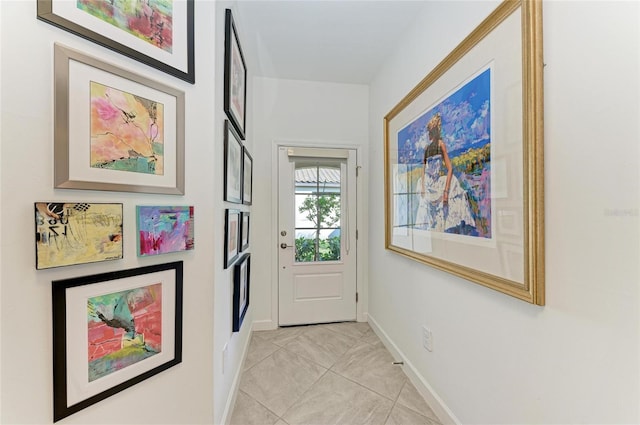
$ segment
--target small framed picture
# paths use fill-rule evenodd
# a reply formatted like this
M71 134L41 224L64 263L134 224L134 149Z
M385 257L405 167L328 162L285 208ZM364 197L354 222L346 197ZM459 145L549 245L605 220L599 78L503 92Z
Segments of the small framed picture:
M240 139L228 120L225 120L225 134L224 141L225 145L224 174L224 200L228 202L237 203L242 203L242 179L243 147Z
M225 269L230 267L238 257L240 252L239 243L240 210L225 209L225 234L224 259Z
M123 204L92 203L36 202L35 209L36 270L65 266L121 259L123 259Z
M251 205L252 203L252 158L245 147L243 145L243 186L242 203L246 205Z
M249 246L249 241L250 219L250 212L241 212L240 240L240 252L245 251Z
M53 388L54 422L90 406L180 363L182 359L182 322L183 262L169 263L61 280L52 281L53 341Z
M241 327L249 305L250 277L250 254L245 254L235 266L234 271L233 311L233 332L238 332Z
M241 139L244 140L245 136L246 110L246 88L247 70L235 23L230 9L226 9L225 22L225 49L224 94L224 108L225 112L233 124Z
M138 256L146 256L193 250L194 246L194 206L136 206L136 219L138 239L137 250Z

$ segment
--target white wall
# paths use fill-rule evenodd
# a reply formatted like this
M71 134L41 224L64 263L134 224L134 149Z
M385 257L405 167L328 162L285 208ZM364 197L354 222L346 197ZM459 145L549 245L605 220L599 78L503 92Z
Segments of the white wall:
M369 311L372 318L461 423L639 423L639 321L640 187L639 100L639 4L635 2L544 2L545 117L545 191L547 294L545 307L533 306L384 250L382 117L490 12L497 2L433 2L371 86L370 128L371 146L370 214ZM433 330L434 352L422 349L420 328L424 323Z
M211 125L213 118L221 122L222 106L214 103L221 92L216 83L222 68L215 65L212 45L220 28L211 24L220 21L213 2L199 2L196 6L196 85L190 84L37 20L35 1L1 1L1 97L1 202L3 207L1 229L1 305L0 423L52 423L52 374L51 281L178 260L184 260L183 363L174 367L65 419L61 423L128 423L132 424L183 423L211 423L213 417L214 381L213 342L214 325L230 329L230 317L218 318L218 310L214 310L214 290L229 284L228 275L220 272L222 260L222 132ZM186 195L178 196L53 189L53 42L58 42L186 92ZM116 202L124 204L124 231L125 251L123 260L35 271L33 202L53 201ZM195 205L196 249L191 252L152 258L137 258L135 245L135 206L139 204L168 204Z
M278 144L360 147L358 162L363 166L358 190L362 205L367 206L367 190L366 182L368 150L368 87L363 85L341 84L286 80L257 77L253 80L253 109L254 202L252 209L252 243L254 251L262 253L252 261L253 281L251 291L254 325L256 329L268 329L277 327L277 270L274 266L277 259L277 209L272 182L275 175L277 160L274 147ZM365 257L367 240L360 238L358 259L361 267ZM367 228L366 217L361 219L360 228ZM358 320L364 320L363 311ZM366 306L366 300L360 303Z
M213 212L215 224L213 236L215 245L214 313L214 338L213 342L214 380L213 409L215 424L228 423L235 399L235 391L238 385L242 362L248 345L251 330L254 307L254 299L250 297L250 305L239 332L232 333L233 266L224 270L224 240L225 218L224 213L226 208L246 211L250 210L248 206L238 204L222 202L224 181L224 122L227 118L223 111L224 75L224 48L225 8L231 8L241 44L247 37L246 28L238 15L236 1L215 1L216 19L206 24L216 28L215 45L208 43L209 39L198 40L199 55L207 57L215 51L215 72L201 78L216 78L215 114L210 112L208 119L210 123L214 116L215 138L199 138L198 144L214 144L216 153L209 165L215 173L214 184L210 191L218 202ZM252 103L253 93L252 81L253 59L244 53L248 73L247 82L247 96L246 139L243 143L251 153L253 149ZM259 256L251 255L251 287L255 286L257 275L254 270L254 264ZM256 252L254 246L255 236L250 233L250 246L247 252ZM254 194L256 189L254 173Z

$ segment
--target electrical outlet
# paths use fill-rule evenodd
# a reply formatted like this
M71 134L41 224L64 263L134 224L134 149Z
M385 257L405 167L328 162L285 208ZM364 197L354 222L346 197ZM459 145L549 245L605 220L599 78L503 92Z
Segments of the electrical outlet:
M432 331L424 325L422 328L422 338L423 346L427 351L432 352L433 350L433 338Z

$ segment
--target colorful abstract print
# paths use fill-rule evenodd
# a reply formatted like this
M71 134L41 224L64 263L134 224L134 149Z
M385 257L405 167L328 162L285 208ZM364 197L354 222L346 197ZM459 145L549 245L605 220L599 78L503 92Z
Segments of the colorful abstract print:
M91 98L91 142L90 167L97 168L160 175L164 175L164 105L96 82L90 82Z
M88 369L89 383L162 352L162 283L89 298L87 304L88 340Z
M139 256L145 256L190 250L194 249L194 206L137 206L137 212L139 243Z
M123 258L122 225L123 221L122 204L57 203L35 202L36 244L36 269L42 269L63 266L119 259Z
M491 68L488 68L421 115L398 132L398 170L395 195L396 207L402 206L403 211L396 211L395 226L421 229L485 238L492 238L491 210ZM438 186L440 200L447 173L444 161L436 156L425 163L425 150L431 142L427 126L438 114L441 121L441 139L444 143L453 169L449 205L425 200L422 178ZM447 215L456 217L457 221L447 220ZM451 199L455 196L460 199L457 204Z
M157 47L168 52L172 52L173 34L173 0L77 0L77 7L93 16Z

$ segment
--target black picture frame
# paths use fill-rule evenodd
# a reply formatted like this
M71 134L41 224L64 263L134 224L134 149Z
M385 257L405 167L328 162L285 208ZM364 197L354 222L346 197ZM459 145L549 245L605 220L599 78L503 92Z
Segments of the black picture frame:
M250 212L242 211L240 218L240 252L245 251L249 246L250 222Z
M243 146L243 152L242 175L242 203L246 205L252 205L252 187L253 165L253 161L252 157L249 153L245 146Z
M245 140L246 125L246 112L247 70L245 61L232 12L229 8L225 10L225 46L224 69L224 110L242 140Z
M240 216L241 214L239 210L231 209L225 209L224 254L224 259L225 269L230 267L240 255L239 242L240 224Z
M168 63L162 56L168 55L165 51L159 47L157 57L142 52L130 46L132 38L135 42L136 37L123 30L116 33L118 40L107 37L102 29L96 26L92 28L87 24L73 21L72 15L56 14L54 3L65 0L37 0L37 18L43 21L95 43L150 66L192 84L195 84L195 58L194 35L194 0L185 0L184 21L178 22L173 22L172 28L185 28L180 37L172 37L172 39L184 40L184 45L172 47L171 55L176 55L176 61L182 61L182 63L173 65ZM178 55L178 49L182 50L182 54ZM94 22L101 23L97 18Z
M250 254L247 253L237 262L234 268L234 279L233 302L233 332L238 332L241 328L245 316L249 306L250 298Z
M53 362L53 421L58 421L122 391L180 363L182 358L183 268L183 261L169 263L53 281L52 286ZM87 357L88 347L94 347L98 344L107 344L104 340L98 341L92 331L93 325L111 328L115 335L120 329L122 342L128 341L127 347L139 346L136 352L127 354L132 361L129 365L109 371L109 363L96 355L96 364ZM115 306L122 303L105 301L106 297L127 301L134 291L147 297L147 303L142 310L132 311L132 305L127 303L128 315L121 312L116 322ZM157 339L157 328L145 324L159 319L161 324L161 335ZM154 348L154 335L156 343L161 344L160 352ZM135 329L124 328L128 319ZM113 317L104 317L108 311Z
M233 127L228 120L225 120L224 129L224 200L228 202L242 204L243 187L242 183L243 147L241 140Z

